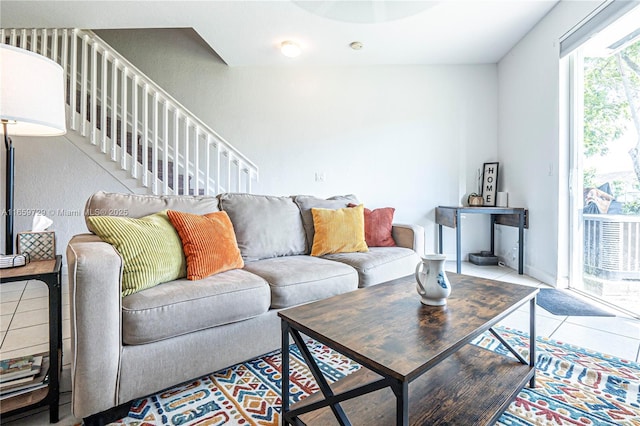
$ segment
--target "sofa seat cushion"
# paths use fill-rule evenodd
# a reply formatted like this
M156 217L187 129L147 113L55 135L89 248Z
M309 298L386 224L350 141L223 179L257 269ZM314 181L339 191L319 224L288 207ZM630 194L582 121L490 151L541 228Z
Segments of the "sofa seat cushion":
M245 269L263 278L268 282L271 289L271 308L284 308L325 298L357 289L358 283L358 273L351 267L346 265L320 258L302 255L267 259L245 263Z
M133 345L149 343L208 328L248 319L262 314L268 311L270 303L270 289L266 281L260 277L241 269L236 269L205 278L198 281L189 281L184 279L167 282L123 298L122 303L122 331L123 343Z
M351 266L358 271L359 279L359 287L366 287L409 275L415 272L416 265L420 262L420 258L415 251L407 248L399 247L370 247L368 252L362 253L347 253L331 254L323 256L324 259L329 259L333 261L341 262Z

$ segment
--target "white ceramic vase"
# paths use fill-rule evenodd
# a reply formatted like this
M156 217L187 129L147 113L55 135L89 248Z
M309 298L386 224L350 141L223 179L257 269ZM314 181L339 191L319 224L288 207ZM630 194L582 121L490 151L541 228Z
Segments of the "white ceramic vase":
M445 255L437 254L432 255L425 255L420 263L416 267L415 276L417 283L417 290L421 297L421 303L432 306L441 306L446 305L446 300L451 292L451 286L444 270Z

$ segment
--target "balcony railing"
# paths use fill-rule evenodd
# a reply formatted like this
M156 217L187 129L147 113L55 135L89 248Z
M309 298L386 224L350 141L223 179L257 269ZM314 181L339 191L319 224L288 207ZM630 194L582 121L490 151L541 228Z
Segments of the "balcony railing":
M624 215L590 214L584 214L584 272L597 277L609 280L640 280L640 216Z

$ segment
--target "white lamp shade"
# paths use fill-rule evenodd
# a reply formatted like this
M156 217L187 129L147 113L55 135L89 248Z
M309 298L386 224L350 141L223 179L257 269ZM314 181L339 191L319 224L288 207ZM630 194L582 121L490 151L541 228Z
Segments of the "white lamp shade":
M63 69L55 62L43 56L29 51L0 43L0 119L8 121L7 133L12 136L49 136L66 134Z

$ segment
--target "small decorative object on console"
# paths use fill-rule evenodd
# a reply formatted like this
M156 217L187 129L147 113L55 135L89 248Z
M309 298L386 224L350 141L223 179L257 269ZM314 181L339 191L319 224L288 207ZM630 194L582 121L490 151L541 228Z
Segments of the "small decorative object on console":
M484 204L484 200L482 194L482 179L483 175L479 167L477 173L477 187L478 191L474 192L469 195L467 200L468 206L473 207L479 207Z
M483 205L484 200L482 196L475 193L473 193L468 196L468 205L471 207L478 207Z
M484 163L483 168L483 178L482 191L483 203L485 206L489 206L496 207L496 197L498 181L498 170L499 162L492 162L490 163Z

